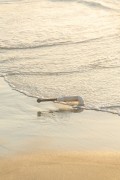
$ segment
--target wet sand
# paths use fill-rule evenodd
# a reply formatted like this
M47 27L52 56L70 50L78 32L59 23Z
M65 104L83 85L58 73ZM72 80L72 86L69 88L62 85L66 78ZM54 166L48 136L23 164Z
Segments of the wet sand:
M119 129L120 125L120 118L119 116L101 112L89 111L84 111L80 113L47 113L49 106L54 110L53 104L38 104L34 98L29 98L22 94L11 89L5 81L1 77L0 84L0 96L1 100L0 113L0 179L3 180L35 180L39 179L46 180L57 180L61 179L66 180L78 179L91 180L101 179L120 180L120 143L119 141L120 133ZM39 111L43 112L41 117L37 116Z

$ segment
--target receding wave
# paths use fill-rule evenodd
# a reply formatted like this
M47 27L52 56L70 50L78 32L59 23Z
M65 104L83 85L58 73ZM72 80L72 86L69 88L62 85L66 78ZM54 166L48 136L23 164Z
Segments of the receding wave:
M105 112L118 115L120 116L120 105L116 106L118 105L113 105L109 106L100 107L92 106L85 106L85 109L88 110L93 110L98 111ZM4 78L4 79L9 85L13 89L29 97L36 98L40 97L38 96L40 95L33 95L29 92L22 89L22 87L20 88L11 83L8 79L6 75Z
M0 49L3 50L22 50L33 49L44 48L57 46L72 45L80 44L89 43L93 41L95 41L100 39L103 37L97 37L99 38L94 38L80 41L72 42L73 41L58 42L46 44L35 45L27 46L23 45L25 46L18 46L14 47L4 46L0 46Z
M23 0L1 0L0 3L1 4L8 4L17 3L21 3L25 1Z
M49 1L56 2L75 2L85 5L85 6L89 6L91 9L91 7L94 8L106 10L114 10L109 7L105 5L104 5L101 3L96 2L92 1L78 0L51 0Z
M80 0L79 2L78 0L78 2L87 6L89 6L95 8L103 9L107 10L111 10L111 8L102 4L97 2L89 1Z
M61 72L57 71L59 72L8 72L4 75L3 76L3 77L8 76L13 76L17 75L24 76L31 76L29 75L36 76L59 76L57 75L61 76L69 74L75 74L80 73L87 72L92 69L90 68L89 67L85 69L85 68L82 67L80 70L69 71Z

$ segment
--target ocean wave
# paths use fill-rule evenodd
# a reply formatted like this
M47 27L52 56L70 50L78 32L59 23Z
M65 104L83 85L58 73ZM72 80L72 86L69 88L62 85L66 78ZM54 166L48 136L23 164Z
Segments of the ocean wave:
M81 1L77 1L80 3L90 7L101 9L108 10L113 10L111 8L100 3L91 1L79 0Z
M31 45L27 46L23 45L24 46L17 46L13 47L7 46L0 46L0 50L22 50L33 49L44 48L57 46L72 45L80 44L89 43L93 41L95 41L100 39L103 37L99 37L97 38L93 38L85 40L73 42L72 41L68 41L58 42L46 44L33 45L29 46Z
M51 0L49 1L56 2L74 2L82 4L91 8L92 7L93 8L107 10L115 10L107 6L102 4L102 3L92 1L80 0Z
M24 0L0 0L0 4L7 4L20 3L24 2Z
M50 77L54 76L52 77L59 76L63 76L77 74L81 74L86 73L92 71L96 70L95 71L100 69L99 67L95 69L94 66L91 65L91 66L86 67L82 66L79 70L63 71L59 72L61 71L51 72L13 72L13 69L12 71L0 72L0 76L3 77L10 76L8 77L12 76L10 77L15 76L32 76L30 75L35 76L40 76L44 77L49 76L47 77L52 76ZM120 67L116 67L116 68L120 68Z
M112 64L114 65L108 64L110 65L106 64L106 65L103 64L107 61L101 63L104 63L102 64L100 64L95 61L94 61L91 63L86 65L76 66L77 67L73 69L69 68L68 71L65 71L63 67L63 70L59 71L54 69L54 71L45 71L45 69L42 70L44 71L24 71L24 69L19 70L19 68L15 70L13 69L12 69L9 71L8 69L4 70L1 71L0 74L1 75L4 77L5 76L32 76L30 75L35 76L65 76L71 74L69 75L76 74L80 74L85 73L96 70L95 71L99 70L97 71L104 69L119 69L120 67L120 66L115 64L116 65ZM16 59L9 59L1 61L0 62L1 66L4 63L5 64L10 61L11 61L11 63L14 61L16 61Z

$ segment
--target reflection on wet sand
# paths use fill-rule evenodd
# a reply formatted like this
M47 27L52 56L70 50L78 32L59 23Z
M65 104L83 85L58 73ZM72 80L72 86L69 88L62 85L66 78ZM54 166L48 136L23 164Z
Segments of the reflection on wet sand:
M56 103L57 105L57 109L53 110L49 110L45 112L46 111L38 111L37 113L37 117L43 116L42 115L42 114L48 112L46 113L51 113L58 112L58 113L62 112L60 113L64 112L68 112L79 113L84 111L84 108L81 106L73 106L64 104Z

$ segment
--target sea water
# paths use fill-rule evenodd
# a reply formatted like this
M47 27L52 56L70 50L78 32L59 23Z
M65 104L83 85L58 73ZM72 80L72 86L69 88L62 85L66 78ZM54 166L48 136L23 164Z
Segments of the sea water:
M120 0L58 0L0 0L0 75L15 89L23 93L27 96L47 98L66 96L82 96L85 102L85 106L90 109L94 109L104 111L120 114Z

